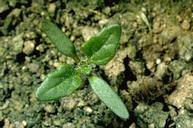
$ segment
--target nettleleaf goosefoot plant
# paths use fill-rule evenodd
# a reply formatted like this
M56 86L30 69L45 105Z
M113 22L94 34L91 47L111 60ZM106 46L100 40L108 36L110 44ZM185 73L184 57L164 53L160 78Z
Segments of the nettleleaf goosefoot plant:
M118 116L125 119L129 118L129 114L124 104L121 99L111 88L104 80L97 76L92 72L92 66L90 66L94 64L99 65L104 65L108 63L112 59L116 53L118 47L121 34L121 27L119 24L115 24L108 26L103 29L97 34L92 37L86 42L81 46L81 50L86 56L84 60L80 60L76 53L75 47L71 41L65 36L55 24L48 20L44 20L42 24L43 31L47 34L48 37L60 52L67 56L72 57L77 63L76 67L66 64L61 65L57 70L49 74L47 78L43 82L36 92L37 99L44 101L58 99L65 96L69 96L71 94L81 86L83 80L81 76L87 76L89 83L91 87L95 93L106 105L108 107Z

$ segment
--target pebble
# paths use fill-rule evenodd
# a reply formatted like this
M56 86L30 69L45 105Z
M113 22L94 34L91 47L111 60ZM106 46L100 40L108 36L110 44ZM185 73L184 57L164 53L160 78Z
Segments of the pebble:
M176 18L178 22L182 22L183 19L182 18L180 15L177 15Z
M91 107L86 106L85 108L84 106L84 110L88 113L92 113L93 111Z
M37 50L41 52L45 51L44 50L44 48L42 44L41 44L37 46L36 49Z
M48 11L51 13L55 13L56 8L56 4L55 3L51 3L50 5L49 3Z
M31 40L24 42L24 46L23 51L25 54L29 55L34 51L35 45L35 41L29 41Z
M162 78L166 73L168 69L168 67L163 61L162 63L158 64L157 69L155 75L158 79L162 80Z
M155 66L154 62L152 61L147 61L146 64L147 68L152 71L154 70Z
M82 100L80 100L77 105L79 107L85 106L85 102Z
M67 99L63 100L63 104L62 102L63 106L63 109L69 111L73 110L77 105L77 101L73 99Z
M75 128L75 126L71 123L67 122L69 123L64 124L62 128Z
M99 21L99 25L102 26L108 23L110 21L107 19L102 19Z
M53 65L56 69L57 68L62 64L58 62L54 62Z
M61 126L61 123L63 123L59 120L57 119L53 121L53 124L56 126Z
M191 60L193 57L193 50L192 46L193 48L193 42L192 44L193 40L192 34L188 34L186 35L185 35L181 37L179 37L178 42L178 47L180 48L179 51L179 57L184 60L187 61L191 61Z
M168 103L178 108L178 109L184 107L187 100L189 99L193 99L193 92L192 94L193 86L193 75L191 74L187 74L185 75L181 78L180 79L177 86L175 91L170 95L167 98Z
M185 20L184 20L181 25L181 27L185 30L189 30L190 29L190 25L189 21Z
M158 59L157 57L156 62L157 65L161 63L161 59L159 57Z
M52 105L46 105L44 108L45 111L49 113L55 113L56 111L55 107Z
M24 43L23 38L23 34L21 34L19 35L14 37L12 41L13 45L12 50L16 53L20 53L22 51L23 43Z
M36 33L34 32L28 32L24 34L24 38L30 40L37 38L36 37Z
M23 119L22 124L23 126L27 126L27 122L24 120Z
M103 12L107 15L109 15L111 11L111 8L109 7L107 7L103 9Z
M29 70L33 73L37 73L39 69L39 65L34 63L32 63L28 65Z

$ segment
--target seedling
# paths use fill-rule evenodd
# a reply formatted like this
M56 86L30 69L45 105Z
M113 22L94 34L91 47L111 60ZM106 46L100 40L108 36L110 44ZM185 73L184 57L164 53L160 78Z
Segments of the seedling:
M75 47L71 41L65 36L55 24L48 20L44 20L42 24L43 31L46 33L48 37L60 52L67 56L72 57L76 62L76 68L72 65L64 64L60 66L57 70L49 74L48 76L37 90L36 95L38 99L43 101L52 100L58 99L65 96L69 96L71 94L80 87L85 79L81 79L86 76L88 80L91 87L95 93L106 105L108 107L118 116L125 119L129 118L129 114L124 104L121 99L102 78L98 77L92 70L93 65L104 65L108 63L112 59L116 53L118 47L121 34L121 27L119 24L115 24L108 26L103 29L97 34L92 37L86 42L81 46L81 50L86 56L84 60L80 60L76 53Z

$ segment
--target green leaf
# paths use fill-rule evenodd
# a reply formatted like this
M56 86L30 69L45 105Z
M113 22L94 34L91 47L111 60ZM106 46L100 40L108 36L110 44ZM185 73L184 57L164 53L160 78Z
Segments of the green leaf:
M55 71L49 74L47 78L45 79L41 85L37 90L36 95L38 99L43 100L51 100L60 98L65 96L69 96L71 94L78 88L81 86L81 82L82 82L80 77L75 71L73 66L65 64L60 67Z
M55 24L48 20L44 20L42 23L42 27L44 31L47 35L48 37L60 52L67 56L72 57L72 58L77 59L77 57L74 45L73 44L64 34Z
M119 42L121 34L121 26L118 24L114 24L105 28L97 34L90 38L87 42L82 45L81 49L86 56L88 57L90 62L93 63L101 65L103 65L107 63L113 58L116 53L117 49L119 45Z
M114 113L120 117L125 119L129 118L129 114L127 110L127 109L124 104L120 98L111 88L105 81L95 76L94 76L90 78L89 77L89 82L92 88L96 94Z

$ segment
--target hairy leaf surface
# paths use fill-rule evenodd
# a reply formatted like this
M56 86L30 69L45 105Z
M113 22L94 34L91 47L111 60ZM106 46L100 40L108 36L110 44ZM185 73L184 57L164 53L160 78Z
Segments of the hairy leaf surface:
M96 64L103 65L107 63L113 58L116 53L117 49L119 45L119 42L121 34L121 26L118 24L113 24L113 25L106 27L103 29L97 34L90 38L87 42L82 45L81 49L86 56L88 57L90 62Z
M111 88L106 82L98 77L94 76L90 78L89 77L89 82L93 90L100 99L111 109L114 113L120 117L125 119L129 118L129 114L127 110L127 109L124 104L120 98Z
M41 85L37 90L36 95L38 99L43 100L50 100L57 99L62 97L67 96L73 93L76 89L80 87L81 83L81 79L79 75L77 74L76 73L73 66L65 64L60 67L55 71L49 74L47 78L45 79Z
M76 55L76 53L75 48L73 44L64 34L55 24L48 20L44 20L42 23L42 27L44 31L47 35L48 37L60 52L67 56L74 58L78 57Z

